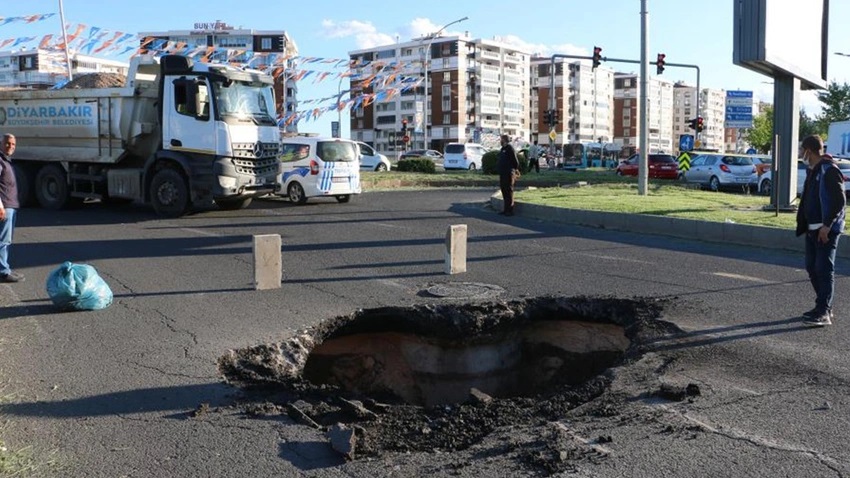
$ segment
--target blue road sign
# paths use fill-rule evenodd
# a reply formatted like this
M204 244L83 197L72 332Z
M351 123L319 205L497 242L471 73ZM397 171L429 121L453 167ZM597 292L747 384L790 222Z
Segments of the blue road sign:
M685 134L680 136L679 145L679 151L692 151L694 146L694 136L689 134Z
M725 121L725 128L751 128L753 125L753 91L726 91Z
M754 155L757 154L757 150L754 148L749 148L746 152L746 154L750 155Z

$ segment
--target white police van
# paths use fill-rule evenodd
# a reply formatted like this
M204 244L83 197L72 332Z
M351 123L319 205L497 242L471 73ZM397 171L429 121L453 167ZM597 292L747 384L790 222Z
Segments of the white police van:
M287 196L292 203L303 204L311 197L334 197L338 202L343 203L350 201L352 195L361 193L359 155L359 149L355 142L343 139L312 136L283 136L281 140L281 175L279 181L281 185L280 194Z

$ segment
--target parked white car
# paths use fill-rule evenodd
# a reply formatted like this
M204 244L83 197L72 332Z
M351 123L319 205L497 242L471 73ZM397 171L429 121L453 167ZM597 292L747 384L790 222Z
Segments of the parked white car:
M450 143L445 146L444 153L444 168L447 170L451 169L480 170L482 166L482 160L483 156L487 151L482 145L474 143Z
M385 155L379 153L371 146L363 142L357 142L360 152L360 170L385 172L391 170L391 163Z
M713 191L717 191L723 188L734 187L755 187L759 180L755 166L751 157L744 155L740 155L713 153L705 153L694 157L690 165L690 169L682 173L682 179L690 183L697 183Z
M772 192L773 184L772 171L768 170L759 178L758 189L759 193L769 196ZM844 183L845 193L850 199L850 161L844 160L837 160L836 163L843 174L844 178ZM802 161L797 161L797 196L802 195L803 189L807 175L808 169Z

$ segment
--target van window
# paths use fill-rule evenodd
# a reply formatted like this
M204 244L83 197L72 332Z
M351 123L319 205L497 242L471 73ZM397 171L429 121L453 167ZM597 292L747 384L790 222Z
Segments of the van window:
M281 162L291 162L306 159L310 154L310 146L306 144L288 143L283 143L280 159Z
M446 147L444 152L447 154L463 154L465 151L465 146L462 144L448 144Z
M326 162L349 162L356 161L358 155L357 148L355 143L340 141L320 141L317 145L317 156L322 160Z

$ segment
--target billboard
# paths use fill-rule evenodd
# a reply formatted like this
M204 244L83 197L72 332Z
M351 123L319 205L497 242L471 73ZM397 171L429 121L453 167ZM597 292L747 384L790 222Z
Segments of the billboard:
M828 32L829 0L810 0L803 2L796 0L734 0L734 40L733 63L772 77L789 75L799 78L803 89L816 89L825 88L827 84Z

